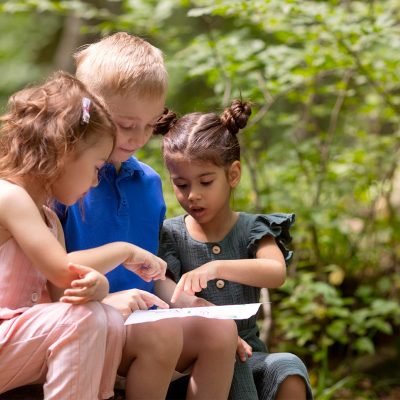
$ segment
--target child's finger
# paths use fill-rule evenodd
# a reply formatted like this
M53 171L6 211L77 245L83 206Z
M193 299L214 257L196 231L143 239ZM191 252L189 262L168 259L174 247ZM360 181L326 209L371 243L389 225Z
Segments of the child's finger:
M140 278L147 282L151 282L152 280L151 276L150 276L147 274L143 274L139 272L136 274L141 277Z
M80 287L91 287L96 285L97 283L97 279L93 277L88 276L84 277L85 278L75 280L71 282L71 287L77 288Z
M167 264L163 259L160 263L160 268L159 272L161 277L163 277L160 279L165 279L165 276L167 268Z
M67 296L63 296L60 298L60 302L72 304L76 305L88 303L86 302L90 301L90 298L86 297Z
M169 308L169 307L168 303L167 303L155 295L154 295L150 293L146 292L143 297L146 303L149 307L154 305L160 308Z
M151 275L151 280L163 280L167 279L165 277L165 275L158 273Z
M238 338L237 355L242 362L245 362L248 358L252 356L252 347L245 341L239 337Z
M177 299L183 291L182 286L184 283L185 282L181 279L178 283L175 289L171 298L171 303L175 303Z
M203 289L207 288L207 285L208 281L206 276L204 275L202 275L200 279L200 283L201 289Z
M64 291L64 296L65 296L84 297L90 294L94 290L85 287L83 288L69 288L65 290Z
M200 282L199 278L195 277L194 278L191 283L191 287L194 292L200 292L201 290Z
M188 275L186 275L184 281L185 282L184 285L183 291L186 293L190 294L194 294L195 292L194 288L193 287L192 280L188 278Z
M146 303L143 298L137 297L139 298L135 298L134 301L131 302L130 307L132 312L136 311L137 310L148 310L149 306Z
M165 272L159 265L152 265L154 266L149 265L145 265L141 267L144 273L148 273L149 275L153 277L157 276L161 276L166 273Z

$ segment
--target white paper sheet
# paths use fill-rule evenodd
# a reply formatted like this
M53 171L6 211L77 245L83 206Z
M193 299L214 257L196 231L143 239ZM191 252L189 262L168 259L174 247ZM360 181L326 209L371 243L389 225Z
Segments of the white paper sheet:
M261 303L250 303L252 304L202 307L186 308L157 309L153 310L138 310L132 313L125 322L125 325L132 324L157 321L161 319L172 318L177 318L194 316L219 319L246 319L257 313Z

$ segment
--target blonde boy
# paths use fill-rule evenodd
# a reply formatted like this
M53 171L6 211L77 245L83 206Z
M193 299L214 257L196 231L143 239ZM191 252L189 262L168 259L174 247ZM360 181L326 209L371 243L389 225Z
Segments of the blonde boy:
M98 186L85 195L83 205L76 204L61 214L68 251L90 248L114 241L128 241L155 253L158 249L159 231L165 216L165 208L160 177L152 168L136 159L133 154L146 144L152 135L155 122L163 112L168 78L161 51L140 38L123 33L117 33L88 46L75 55L77 69L76 74L91 90L104 98L118 129L116 145L109 164L100 171L100 181ZM127 326L127 341L119 374L126 377L126 399L164 399L175 370L180 372L191 371L186 398L227 399L233 372L237 342L237 330L233 321L221 321L198 318L184 319L166 320L153 323ZM164 302L154 295L154 284L144 280L120 266L107 275L112 293L105 301L119 310L124 317L138 309L146 309L154 305L163 306ZM166 279L157 286L157 294L168 302L175 283ZM195 303L196 299L188 296L184 304Z

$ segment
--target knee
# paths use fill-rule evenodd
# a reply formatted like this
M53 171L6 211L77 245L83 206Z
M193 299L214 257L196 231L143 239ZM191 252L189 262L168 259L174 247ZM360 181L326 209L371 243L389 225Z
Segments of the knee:
M305 384L304 380L301 376L297 375L290 375L283 380L282 384L284 384L288 387L290 387L294 389L296 389L300 392L305 391Z
M306 399L306 387L304 379L298 375L290 375L282 381L281 385L280 385L276 395L276 400L288 400L292 399L301 400Z
M60 317L60 322L67 325L70 324L76 324L80 325L85 324L90 325L92 324L101 326L106 325L106 320L104 311L100 303L96 302L91 302L83 304L78 305L74 305L60 302L61 303L57 303L58 307L55 311Z
M112 307L105 304L101 304L106 316L107 330L108 337L113 341L117 341L119 343L125 343L126 336L126 330L123 318L119 311Z
M152 354L162 362L162 360L172 360L175 364L183 348L183 337L182 328L179 321L168 319L166 320L162 320L152 323L128 326L126 340L126 344L129 353L131 353L135 358L142 354L147 355Z
M218 320L214 328L217 334L217 343L221 343L230 348L234 348L236 350L238 342L238 333L236 323L232 320Z
M225 320L205 319L203 318L197 322L196 339L205 351L211 351L222 352L220 351L236 352L238 341L238 336L236 324L233 320Z
M308 375L307 370L304 363L299 357L294 354L290 353L269 353L263 360L263 365L262 372L265 376L269 376L271 374L276 377L281 376L298 376L303 382L308 379ZM257 365L258 359L256 355L255 361Z
M170 319L158 321L150 326L146 334L142 339L145 347L153 349L160 353L170 353L179 355L182 349L183 343L183 337L182 330L181 326L177 320Z
M108 331L108 325L106 315L101 304L97 302L91 302L81 305L74 305L63 303L57 303L57 307L53 310L57 315L57 329L59 329L67 334L75 334L83 341L89 340L91 342L99 341L99 343L105 342Z
M108 328L108 322L105 311L103 307L100 303L96 302L91 302L81 305L73 305L71 310L77 320L78 325L81 331L84 329L85 331L94 332L99 336L103 334L107 336ZM80 318L81 314L84 317Z
M305 365L303 361L296 355L292 353L277 353L277 355L280 359L281 361L280 362L284 364L289 368L303 372L303 375L307 376L307 370Z

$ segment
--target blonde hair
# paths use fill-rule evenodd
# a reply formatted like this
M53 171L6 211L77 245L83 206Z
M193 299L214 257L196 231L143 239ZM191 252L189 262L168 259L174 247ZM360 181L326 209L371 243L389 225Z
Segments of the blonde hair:
M28 177L41 181L47 189L55 181L62 170L67 156L74 152L82 149L81 144L89 146L105 137L110 137L115 145L116 129L109 113L101 100L88 91L84 84L72 76L63 72L58 72L41 85L26 88L14 94L8 102L8 110L0 119L0 178L11 179L18 177ZM82 100L91 102L86 111Z
M167 90L168 77L162 52L148 42L138 37L121 32L106 37L95 43L85 46L74 55L76 66L76 76L95 92L103 96L112 94L125 95L132 92L143 96L163 96Z

